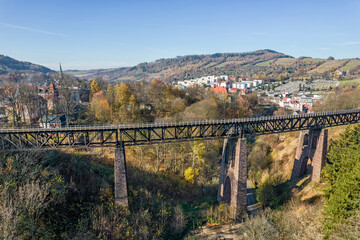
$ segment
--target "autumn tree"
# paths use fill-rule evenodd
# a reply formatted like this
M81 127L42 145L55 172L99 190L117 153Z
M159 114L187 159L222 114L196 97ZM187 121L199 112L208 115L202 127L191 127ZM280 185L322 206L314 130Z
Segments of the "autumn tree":
M106 94L106 99L109 105L110 109L110 117L112 121L113 115L114 106L115 100L115 94L114 87L109 83L107 87Z
M114 89L115 95L115 99L114 106L117 112L117 115L120 122L124 122L128 121L137 120L139 116L139 108L138 103L136 98L132 93L126 83L121 83L116 85Z
M90 89L91 87L89 98L90 98L90 102L91 101L93 94L94 94L100 91L99 85L98 84L95 78L94 78L91 83Z
M284 78L285 79L289 79L289 74L290 73L286 72Z
M110 119L111 113L111 107L105 96L102 95L100 96L93 97L90 105L91 107L91 111L96 119L98 123L106 123L111 122L111 117Z
M219 109L219 105L215 98L208 98L193 104L186 108L183 114L183 118L186 120L197 119L204 119L202 120L211 119L219 119L221 116Z
M261 177L262 171L270 167L272 160L270 153L271 150L269 145L261 141L257 141L252 148L248 158L249 158L249 177L256 185L261 179Z

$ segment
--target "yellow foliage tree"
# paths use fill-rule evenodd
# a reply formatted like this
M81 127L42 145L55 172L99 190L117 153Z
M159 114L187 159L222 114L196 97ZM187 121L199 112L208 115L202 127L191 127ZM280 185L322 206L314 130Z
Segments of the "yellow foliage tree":
M205 144L202 142L198 141L193 144L193 150L195 154L196 158L199 162L203 164L204 162L205 148Z
M287 71L285 74L285 79L289 79L289 75Z
M94 78L91 83L91 87L90 94L89 98L91 99L89 99L91 102L93 94L100 91L99 85L98 84L95 78Z
M199 174L199 170L198 168L194 168L190 167L186 169L184 173L184 177L187 182L193 182L195 179Z
M137 119L139 111L139 106L138 102L136 98L132 93L126 83L121 83L116 85L114 89L115 95L115 99L114 106L118 113L118 119L121 121L131 121Z
M106 123L110 119L111 111L110 105L106 99L104 98L93 98L93 100L91 102L91 110L93 113L97 121L102 123Z
M131 95L131 93L127 84L125 83L120 83L115 86L115 92L116 96L115 100L117 104L121 106L122 105L127 104Z

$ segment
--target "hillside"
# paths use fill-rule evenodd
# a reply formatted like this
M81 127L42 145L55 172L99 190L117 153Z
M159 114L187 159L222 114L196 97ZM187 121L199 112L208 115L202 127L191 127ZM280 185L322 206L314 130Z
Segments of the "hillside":
M223 75L269 79L270 80L278 79L280 74L284 75L287 74L292 79L298 79L325 78L334 77L335 71L339 70L343 72L343 77L350 79L359 77L360 73L360 59L348 59L334 60L333 58L323 59L307 57L294 58L288 55L271 50L258 50L258 51L239 53L220 53L205 55L192 55L166 59L161 59L148 63L141 63L132 67L127 67L107 69L101 69L85 71L74 70L66 72L77 77L87 79L98 78L102 78L111 82L124 81L134 81L139 80L150 81L155 78L170 83L175 80L189 79L209 75Z
M35 77L40 79L44 78L44 74L53 73L54 71L41 65L30 63L31 62L20 61L10 57L2 55L0 55L0 81L18 82L23 80L27 81L31 80L31 78Z
M52 70L43 66L31 63L30 62L20 61L7 56L1 55L0 56L0 74L5 74L14 72L29 73L37 73L35 72L42 73L48 73L53 72Z
M155 78L168 82L175 80L185 79L209 75L221 75L225 74L229 75L250 74L256 73L258 69L265 68L261 66L256 66L256 64L280 58L293 58L287 55L270 50L258 50L258 51L242 53L220 53L205 55L192 55L166 59L160 59L150 63L141 63L133 67L129 67L83 71L68 71L68 73L83 78L90 79L98 77L103 77L111 81L126 81L141 80L150 81Z

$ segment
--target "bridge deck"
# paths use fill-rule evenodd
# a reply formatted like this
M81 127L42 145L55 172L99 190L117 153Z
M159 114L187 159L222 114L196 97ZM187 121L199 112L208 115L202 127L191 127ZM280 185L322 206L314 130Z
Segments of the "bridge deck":
M48 149L70 147L101 147L114 146L121 141L126 145L135 145L165 142L186 141L205 139L226 138L247 135L257 135L304 130L315 128L323 128L357 123L360 119L360 109L295 115L270 116L234 119L181 122L168 122L129 124L99 126L73 126L61 128L12 128L0 129L0 151L5 151L39 149L43 148Z

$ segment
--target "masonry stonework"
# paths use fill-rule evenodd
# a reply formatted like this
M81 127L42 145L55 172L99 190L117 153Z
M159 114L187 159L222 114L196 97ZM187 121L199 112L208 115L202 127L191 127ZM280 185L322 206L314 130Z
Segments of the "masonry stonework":
M327 148L327 129L312 129L308 131L304 131L300 132L299 140L296 152L295 157L294 163L292 171L291 180L294 180L304 175L307 169L307 165L309 158L311 161L311 165L309 168L312 172L312 181L317 181L320 179L320 175L322 168L325 164L326 160Z
M128 208L128 196L127 183L126 164L125 155L125 151L123 143L120 143L115 149L114 171L115 185L115 204L119 206L124 206L122 207Z
M308 139L308 134L304 131L300 132L300 133L298 145L296 150L294 163L292 171L291 180L297 179L305 173L307 161L308 149L307 145Z
M318 142L317 141L316 152L314 153L314 157L312 163L312 181L318 181L320 180L322 168L325 166L326 162L327 151L328 131L327 129L323 129L320 134Z
M228 139L224 140L223 154L222 159L220 178L219 183L218 200L223 201L230 204L230 214L233 219L237 219L242 213L246 212L247 204L247 159L246 138L240 138L238 139Z

